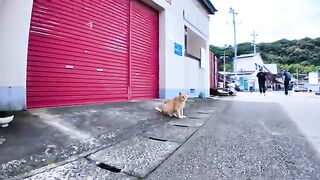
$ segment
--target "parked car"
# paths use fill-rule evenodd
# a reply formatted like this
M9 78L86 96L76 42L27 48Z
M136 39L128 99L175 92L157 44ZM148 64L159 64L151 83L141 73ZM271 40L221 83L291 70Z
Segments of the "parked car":
M294 85L292 89L294 92L306 92L309 90L303 85L305 84L297 84L299 85Z

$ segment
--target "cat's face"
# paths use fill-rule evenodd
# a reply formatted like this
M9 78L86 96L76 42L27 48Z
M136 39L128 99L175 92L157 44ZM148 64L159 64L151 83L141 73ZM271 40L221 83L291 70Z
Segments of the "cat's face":
M188 97L188 95L184 93L179 93L179 99L182 101L186 101Z

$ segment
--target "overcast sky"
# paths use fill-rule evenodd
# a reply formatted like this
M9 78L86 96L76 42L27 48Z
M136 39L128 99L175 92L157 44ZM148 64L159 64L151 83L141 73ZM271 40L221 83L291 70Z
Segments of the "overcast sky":
M238 14L236 16L237 43L247 42L251 42L253 38L252 34L255 29L256 35L256 43L265 42L271 42L285 38L290 40L308 37L313 38L320 37L320 0L210 0L218 11L214 15L210 17L210 39L209 43L221 47L225 44L229 45L233 45L233 33L232 16L229 12L230 7L234 8Z

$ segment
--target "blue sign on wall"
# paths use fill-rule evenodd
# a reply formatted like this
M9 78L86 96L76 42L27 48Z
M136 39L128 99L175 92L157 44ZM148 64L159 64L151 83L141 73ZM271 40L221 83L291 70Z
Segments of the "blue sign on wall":
M182 45L178 44L179 43L174 43L174 53L180 56L182 56Z

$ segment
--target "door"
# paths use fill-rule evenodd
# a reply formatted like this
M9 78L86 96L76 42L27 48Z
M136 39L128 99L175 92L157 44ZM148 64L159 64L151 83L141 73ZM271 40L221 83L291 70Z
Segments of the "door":
M159 31L158 12L153 9L140 1L136 0L132 0L131 19L131 94L131 98L135 99L148 98L158 98L159 90L159 49Z
M216 79L215 73L216 69L215 68L215 58L214 53L210 51L209 53L210 69L210 89L214 89L215 87L215 77Z
M27 74L27 108L94 103L125 100L140 98L153 98L158 97L158 14L153 9L139 1L118 0L102 1L98 0L84 1L45 1L35 0L33 6L29 40Z

